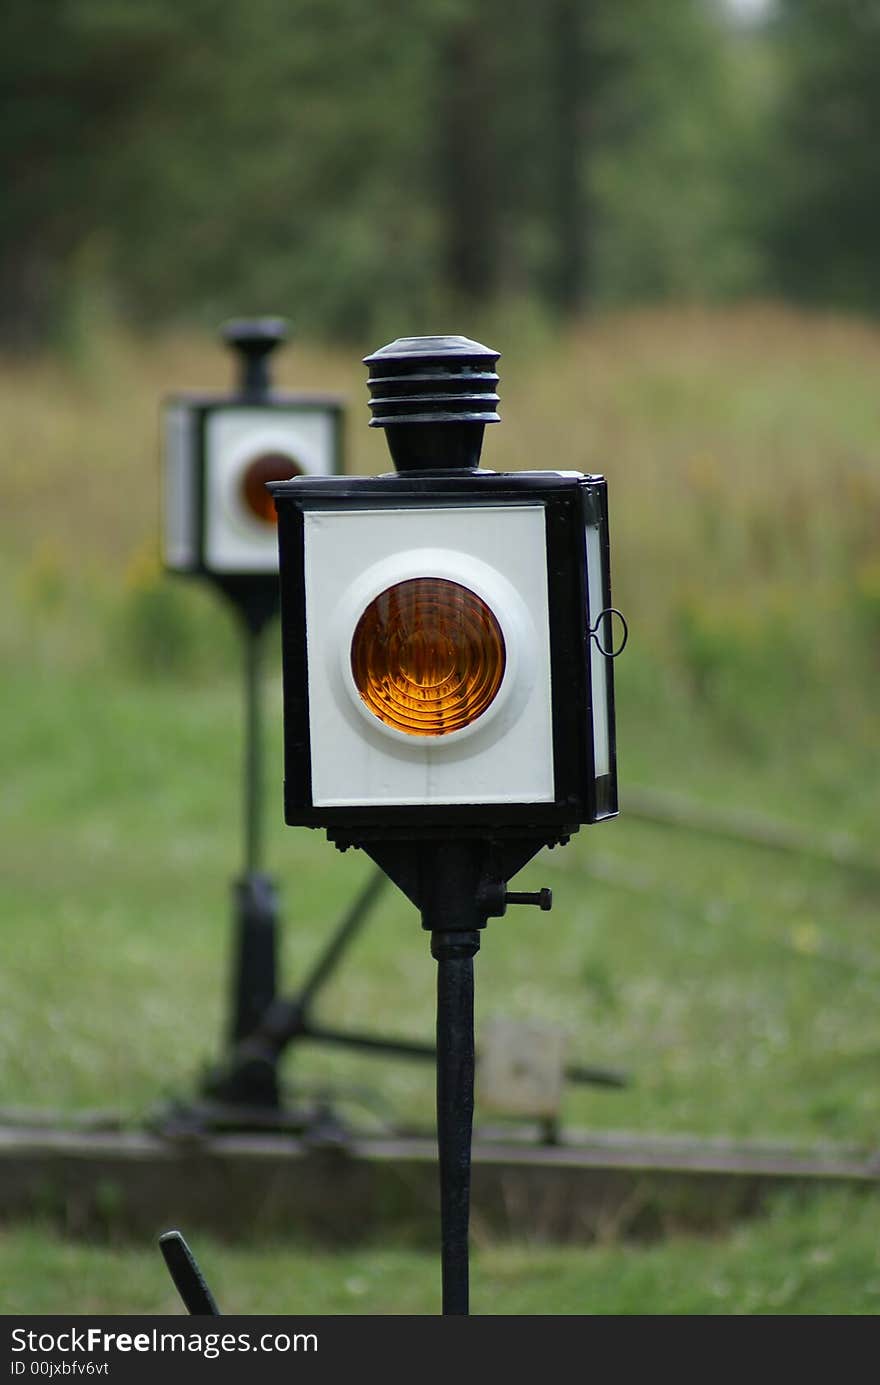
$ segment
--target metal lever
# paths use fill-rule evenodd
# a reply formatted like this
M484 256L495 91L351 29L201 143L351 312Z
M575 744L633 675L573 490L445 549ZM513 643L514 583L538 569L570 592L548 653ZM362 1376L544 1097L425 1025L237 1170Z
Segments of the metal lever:
M505 905L511 904L516 905L533 905L545 912L550 911L552 907L552 890L546 887L534 892L505 892L504 899Z
M221 1316L220 1311L200 1269L182 1234L176 1230L171 1230L159 1236L159 1246L171 1277L188 1313L194 1316Z

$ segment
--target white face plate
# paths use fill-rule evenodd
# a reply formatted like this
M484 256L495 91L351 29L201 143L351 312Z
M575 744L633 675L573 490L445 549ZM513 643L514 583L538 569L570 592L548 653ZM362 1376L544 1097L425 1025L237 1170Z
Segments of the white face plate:
M246 505L242 493L242 480L251 462L262 455L279 454L290 458L304 475L332 475L335 460L334 413L318 408L250 408L236 406L211 411L205 425L205 564L211 571L235 573L269 573L278 571L277 527L257 518Z
M599 645L605 646L610 637L604 620L596 632L598 637L590 640L590 660L593 706L592 710L595 777L600 778L610 773L610 746L606 659ZM594 627L599 616L608 606L607 594L604 587L601 552L600 529L594 525L586 529L587 580L589 599L589 626Z
M315 807L533 803L554 801L554 787L545 516L542 504L305 512L306 610L310 736L313 801ZM505 674L495 700L473 724L443 736L412 736L384 725L363 703L351 673L351 640L361 615L374 598L393 584L422 576L440 577L464 585L488 603L502 628L506 652Z
M196 564L198 547L197 520L195 439L192 411L184 404L171 404L163 410L163 518L163 556L168 569L188 571Z

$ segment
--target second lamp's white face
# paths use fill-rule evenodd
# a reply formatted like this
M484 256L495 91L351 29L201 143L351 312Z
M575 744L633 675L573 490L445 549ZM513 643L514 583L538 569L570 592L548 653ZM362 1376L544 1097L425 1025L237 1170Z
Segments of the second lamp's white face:
M357 511L307 511L305 518L306 621L309 670L309 719L313 802L316 807L546 802L554 798L545 517L543 505L527 504Z
M278 570L277 534L274 505L265 489L265 481L288 479L296 475L332 474L336 460L333 413L319 408L259 408L231 407L212 411L205 424L205 564L211 571L233 573L270 573Z

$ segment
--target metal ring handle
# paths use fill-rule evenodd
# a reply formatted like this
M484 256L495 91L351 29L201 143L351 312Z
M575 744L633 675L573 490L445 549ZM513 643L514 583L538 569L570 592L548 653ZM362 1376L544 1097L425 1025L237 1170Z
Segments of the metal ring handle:
M609 659L614 659L622 653L628 640L628 624L620 609L613 607L609 607L602 610L589 630L590 638L595 640L600 652ZM605 616L609 618L615 615L618 616L623 628L622 640L616 649L606 649L598 635L600 623Z

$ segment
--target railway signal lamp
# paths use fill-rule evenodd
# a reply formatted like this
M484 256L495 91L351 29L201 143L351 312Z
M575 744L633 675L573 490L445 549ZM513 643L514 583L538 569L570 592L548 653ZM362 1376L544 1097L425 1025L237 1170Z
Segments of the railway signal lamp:
M262 872L262 832L260 659L263 629L279 608L276 511L266 487L267 482L339 473L342 466L342 401L333 395L281 392L272 387L269 371L270 356L287 337L286 323L278 317L232 320L223 328L222 337L238 358L238 378L230 394L176 394L163 404L163 553L166 570L207 580L224 594L240 618L245 679L244 858L242 875L234 882L234 904L237 926L230 1039L237 1042L251 1033L276 994L277 902L274 881ZM209 1087L210 1096L240 1105L278 1105L277 1076L274 1067L265 1065Z
M285 817L288 824L325 828L337 846L363 848L419 908L438 966L438 1135L440 1151L444 1313L467 1313L467 1207L473 1095L473 960L485 922L516 902L549 907L549 892L511 894L506 883L542 846L563 843L580 827L617 814L612 630L606 483L603 478L562 470L499 474L479 467L484 427L499 420L495 350L459 336L400 338L367 358L373 427L384 427L396 472L378 477L302 476L269 484L279 516L285 727Z
M397 473L376 478L306 478L271 486L279 512L285 672L285 811L288 824L322 826L338 841L376 840L383 832L430 838L456 831L510 841L533 835L550 844L617 811L612 662L607 500L605 479L562 471L495 473L477 467L484 425L497 421L496 352L458 336L398 340L369 358L373 425L385 428Z
M202 577L218 585L252 623L262 624L277 608L278 555L274 507L266 488L266 482L339 472L342 464L342 404L335 396L282 392L272 389L269 373L270 354L286 339L287 329L283 319L263 318L233 321L224 327L222 336L238 357L239 377L232 394L182 394L168 398L163 407L164 477L163 553L167 570Z

